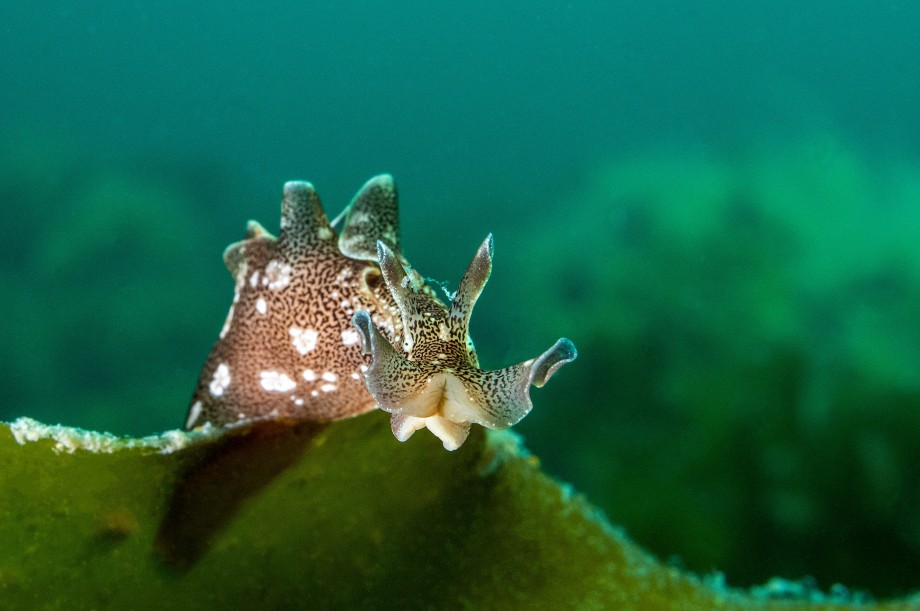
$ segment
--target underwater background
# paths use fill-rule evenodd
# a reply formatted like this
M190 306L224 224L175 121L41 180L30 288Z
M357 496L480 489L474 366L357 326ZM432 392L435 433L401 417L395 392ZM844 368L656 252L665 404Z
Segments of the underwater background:
M487 231L495 233L495 267L471 328L483 366L490 369L534 355L563 335L579 346L580 358L534 396L535 410L517 428L548 473L574 485L640 544L666 560L699 573L721 570L733 586L807 576L824 589L838 582L885 597L920 588L920 137L920 5L895 2L700 2L464 3L230 3L0 3L0 199L5 215L0 231L0 420L21 416L129 435L180 427L200 368L223 323L234 285L219 255L253 217L275 231L283 181L310 179L334 216L372 174L391 172L400 188L403 251L422 274L454 286Z

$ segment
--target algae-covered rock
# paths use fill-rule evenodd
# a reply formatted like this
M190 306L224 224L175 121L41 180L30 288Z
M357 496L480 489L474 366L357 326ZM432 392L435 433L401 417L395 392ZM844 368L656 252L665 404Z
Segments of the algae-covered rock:
M131 440L20 420L0 428L0 598L5 608L186 609L393 608L582 608L691 609L776 605L780 608L845 608L834 604L766 602L664 566L632 544L583 499L541 474L537 460L523 451L514 435L474 433L460 452L446 453L432 436L397 445L388 430L385 414L376 413L330 425L267 425L232 431L220 437L214 429ZM759 596L788 596L794 589L775 583Z

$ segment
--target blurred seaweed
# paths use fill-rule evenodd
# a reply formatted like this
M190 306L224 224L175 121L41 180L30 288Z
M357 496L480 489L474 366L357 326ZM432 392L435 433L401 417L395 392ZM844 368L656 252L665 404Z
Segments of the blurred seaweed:
M168 428L187 401L193 381L224 315L223 304L208 301L208 291L224 289L225 272L220 260L222 228L239 219L227 218L220 211L241 197L237 185L210 166L189 162L169 164L156 159L104 159L49 139L23 136L6 142L7 148L0 152L0 198L8 215L0 234L0 292L5 322L0 329L0 383L6 395L0 418L10 419L21 414L121 433L147 433ZM194 254L203 248L212 254L213 266L200 266ZM131 409L124 409L124 397L130 397Z
M868 161L834 137L825 136L716 160L682 151L651 153L601 165L579 193L568 194L532 226L520 228L508 248L531 263L492 289L500 303L526 293L529 300L507 337L508 346L531 341L521 329L553 333L563 329L579 346L584 360L542 398L554 408L537 410L520 429L549 472L574 483L652 551L699 572L718 567L743 584L759 583L773 575L795 578L808 574L826 587L838 581L890 596L916 587L916 566L920 565L920 239L920 172L907 163Z

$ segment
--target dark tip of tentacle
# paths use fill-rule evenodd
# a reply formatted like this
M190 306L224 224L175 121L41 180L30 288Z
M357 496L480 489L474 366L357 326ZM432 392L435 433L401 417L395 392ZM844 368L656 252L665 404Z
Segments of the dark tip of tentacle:
M560 338L553 346L537 358L532 365L531 374L531 383L537 387L542 387L552 376L558 369L567 363L574 361L577 357L577 351L573 343L569 340L565 338Z

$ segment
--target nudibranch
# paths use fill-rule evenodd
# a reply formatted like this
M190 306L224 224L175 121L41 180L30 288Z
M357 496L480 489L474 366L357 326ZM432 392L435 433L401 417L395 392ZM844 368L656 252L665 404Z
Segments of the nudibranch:
M403 441L420 428L428 427L450 451L463 444L472 422L494 429L511 427L530 411L529 386L541 387L560 366L574 359L577 351L569 340L563 339L537 358L498 371L481 371L468 331L470 313L491 271L492 237L486 238L465 274L448 309L400 253L397 190L390 175L380 175L368 181L342 213L342 230L337 236L311 183L290 181L284 185L280 229L277 238L255 221L248 222L245 238L224 250L224 261L235 281L234 297L223 328L201 372L187 413L186 430L207 424L224 425L269 419L326 422L351 417L379 407L390 414L394 436Z

